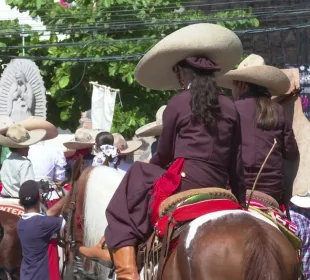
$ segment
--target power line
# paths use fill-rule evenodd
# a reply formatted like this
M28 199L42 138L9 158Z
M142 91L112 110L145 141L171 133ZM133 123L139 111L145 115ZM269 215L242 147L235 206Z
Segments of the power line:
M40 30L33 30L22 32L5 32L5 34L0 34L1 35L8 36L25 34L32 34L38 32L56 32L67 31L62 35L66 35L69 32L77 31L77 30L81 33L94 32L102 31L111 32L122 31L130 29L133 30L138 30L137 26L138 27L145 27L152 26L150 27L159 26L184 25L205 22L213 23L222 22L236 21L243 20L249 20L255 18L255 16L251 16L247 17L243 17L217 18L197 19L193 20L168 20L158 19L153 22L147 21L145 22L141 22L133 24L119 24L111 26L111 25L107 27L106 24L94 26L75 26L71 27L67 26L63 28L47 30L44 31ZM282 15L278 12L277 13L278 15ZM272 14L267 15L272 17ZM310 12L308 9L307 12ZM302 12L306 12L305 10ZM75 33L79 34L79 32Z
M79 62L90 63L110 61L125 61L123 60L129 61L138 59L144 55L144 53L141 54L122 55L106 56L90 58L59 58L51 57L35 56L31 56L23 57L11 55L4 55L0 54L0 58L9 59L13 59L15 58L20 59L43 60L47 60L65 62L65 61L74 62ZM310 28L310 24L300 24L302 25L289 26L277 28L256 29L248 30L243 30L235 31L236 34L241 35L251 34L268 33L279 31L299 29Z

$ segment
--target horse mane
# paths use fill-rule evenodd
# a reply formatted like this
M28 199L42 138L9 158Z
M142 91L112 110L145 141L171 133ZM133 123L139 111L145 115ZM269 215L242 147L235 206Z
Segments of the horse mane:
M284 270L283 265L285 261L282 250L279 246L278 241L279 236L275 233L275 229L269 225L256 219L248 219L247 224L248 224L248 228L245 234L244 267L244 280L274 280L278 279L285 280L287 276L283 274Z

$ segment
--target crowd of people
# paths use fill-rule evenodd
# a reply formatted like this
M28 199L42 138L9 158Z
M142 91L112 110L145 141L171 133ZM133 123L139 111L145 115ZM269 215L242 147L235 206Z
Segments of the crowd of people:
M152 232L157 219L157 208L163 200L173 193L210 186L231 190L240 204L245 207L247 189L251 189L267 154L275 142L275 147L264 167L255 189L272 197L288 211L290 206L290 194L284 187L283 160L296 161L300 155L291 123L281 105L271 100L275 96L283 95L291 91L294 81L278 68L266 65L262 58L253 54L242 61L237 69L231 70L241 60L242 46L240 39L231 31L219 25L207 24L194 24L181 29L164 38L143 57L137 66L135 74L137 82L144 87L160 90L182 89L180 93L174 95L166 106L161 107L156 114L156 121L137 130L136 134L141 137L154 136L158 139L152 147L152 156L148 162L135 161L132 165L126 157L141 147L141 141L126 141L119 133L100 132L78 129L73 140L65 143L66 151L58 152L45 147L46 142L57 135L57 130L51 123L33 118L28 123L10 124L1 131L0 144L10 150L1 166L2 196L19 198L26 211L17 227L23 248L22 280L49 278L41 270L47 270L46 265L30 266L30 262L37 258L44 259L42 251L36 256L31 245L35 238L45 240L37 244L45 253L50 238L64 226L63 218L50 217L58 215L57 211L41 216L39 206L39 194L35 181L48 178L53 182L65 181L66 168L70 169L78 155L83 155L84 167L104 165L126 173L106 211L108 226L98 244L89 248L82 246L78 249L82 255L114 263L118 280L138 280L139 276L136 261L136 246L146 240ZM304 239L302 251L305 275L310 279L309 232ZM27 230L40 224L45 236L26 234ZM299 231L310 228L310 215L307 209L302 216L307 221ZM226 96L218 86L232 90L232 99ZM299 207L295 205L289 210L299 212ZM170 191L164 189L169 183Z

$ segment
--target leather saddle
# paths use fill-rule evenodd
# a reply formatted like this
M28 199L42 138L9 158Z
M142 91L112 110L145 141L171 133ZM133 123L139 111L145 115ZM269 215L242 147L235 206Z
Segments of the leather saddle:
M155 231L147 241L139 246L137 257L138 267L141 271L144 267L144 279L152 280L155 279L161 279L161 276L165 262L171 251L177 243L177 239L188 223L197 218L203 215L214 212L224 210L229 210L242 209L234 195L230 191L219 188L201 188L199 189L194 189L175 194L163 201L159 209L159 219L154 227ZM255 211L266 217L276 224L281 231L289 240L296 250L300 249L301 245L301 240L295 234L296 227L286 219L285 214L281 211L278 202L268 195L254 190L252 196L249 211ZM251 191L247 191L247 198L248 200Z

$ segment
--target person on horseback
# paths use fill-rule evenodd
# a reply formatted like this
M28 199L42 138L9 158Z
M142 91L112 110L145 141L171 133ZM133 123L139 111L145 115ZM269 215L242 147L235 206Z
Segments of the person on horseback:
M17 198L20 187L22 183L28 180L34 180L34 173L31 161L27 158L29 149L29 145L30 146L40 141L45 137L46 133L45 129L39 129L28 131L20 124L12 124L8 129L5 135L6 136L0 135L0 145L2 145L10 148L11 153L4 162L1 171L1 175L3 186L1 194L4 198L5 197Z
M21 185L19 192L20 205L24 207L25 211L17 225L17 232L21 243L23 258L21 266L20 279L25 280L59 279L59 271L51 271L49 268L49 261L48 250L50 241L53 235L64 229L65 221L62 217L53 217L60 215L62 203L57 209L47 210L46 215L40 214L40 199L39 184L32 180L28 180ZM51 274L56 276L50 278Z
M70 151L75 151L75 152L72 156L67 158L68 164L71 168L72 168L74 160L80 155L82 155L84 160L83 167L84 169L89 166L91 166L94 158L94 155L92 155L92 151L93 147L95 144L95 142L92 136L92 130L88 129L84 129L80 128L75 133L74 139L73 140L69 141L62 144Z
M133 153L137 150L142 146L142 142L139 140L134 140L126 141L124 137L121 134L117 133L113 133L114 141L114 145L118 150L118 158L117 169L126 172L128 171L132 164L130 161L129 157L133 156Z
M155 141L152 143L151 148L150 158L149 159L157 152L157 148L160 134L161 134L162 130L162 123L163 113L167 106L163 104L158 110L156 114L156 120L157 121L146 124L138 129L136 130L135 134L139 137L148 137L152 136L155 137Z
M197 188L214 187L225 188L228 179L233 193L241 204L245 207L245 194L241 148L241 134L238 113L233 102L218 89L215 79L215 75L220 75L232 69L242 56L242 45L238 37L231 31L219 25L202 23L185 27L167 36L152 48L142 59L136 67L135 75L138 83L145 87L160 90L184 89L181 93L173 96L169 102L163 114L163 126L157 152L150 163L135 162L126 174L110 202L106 211L108 226L103 237L96 246L89 248L83 246L79 248L80 253L87 257L96 257L107 262L113 261L118 280L139 279L136 261L135 249L138 244L147 240L153 230L153 226L157 222L160 203L171 194ZM169 170L164 168L171 163Z
M116 168L116 165L118 161L118 151L116 147L114 145L114 138L112 134L108 132L101 132L96 135L95 143L96 143L95 147L96 155L93 160L92 166L98 166L102 165L109 166Z
M247 189L252 189L254 182L261 167L270 149L274 143L275 138L277 143L262 171L256 185L256 190L271 196L280 204L284 204L288 205L289 198L284 201L285 193L283 182L283 165L285 159L293 161L298 157L299 153L291 123L288 119L281 105L271 100L272 96L284 95L292 87L289 78L280 69L270 66L266 66L263 58L257 55L252 54L241 62L237 70L232 70L218 78L219 85L231 89L236 107L240 115L240 119L242 136L242 152L244 165L245 183Z

